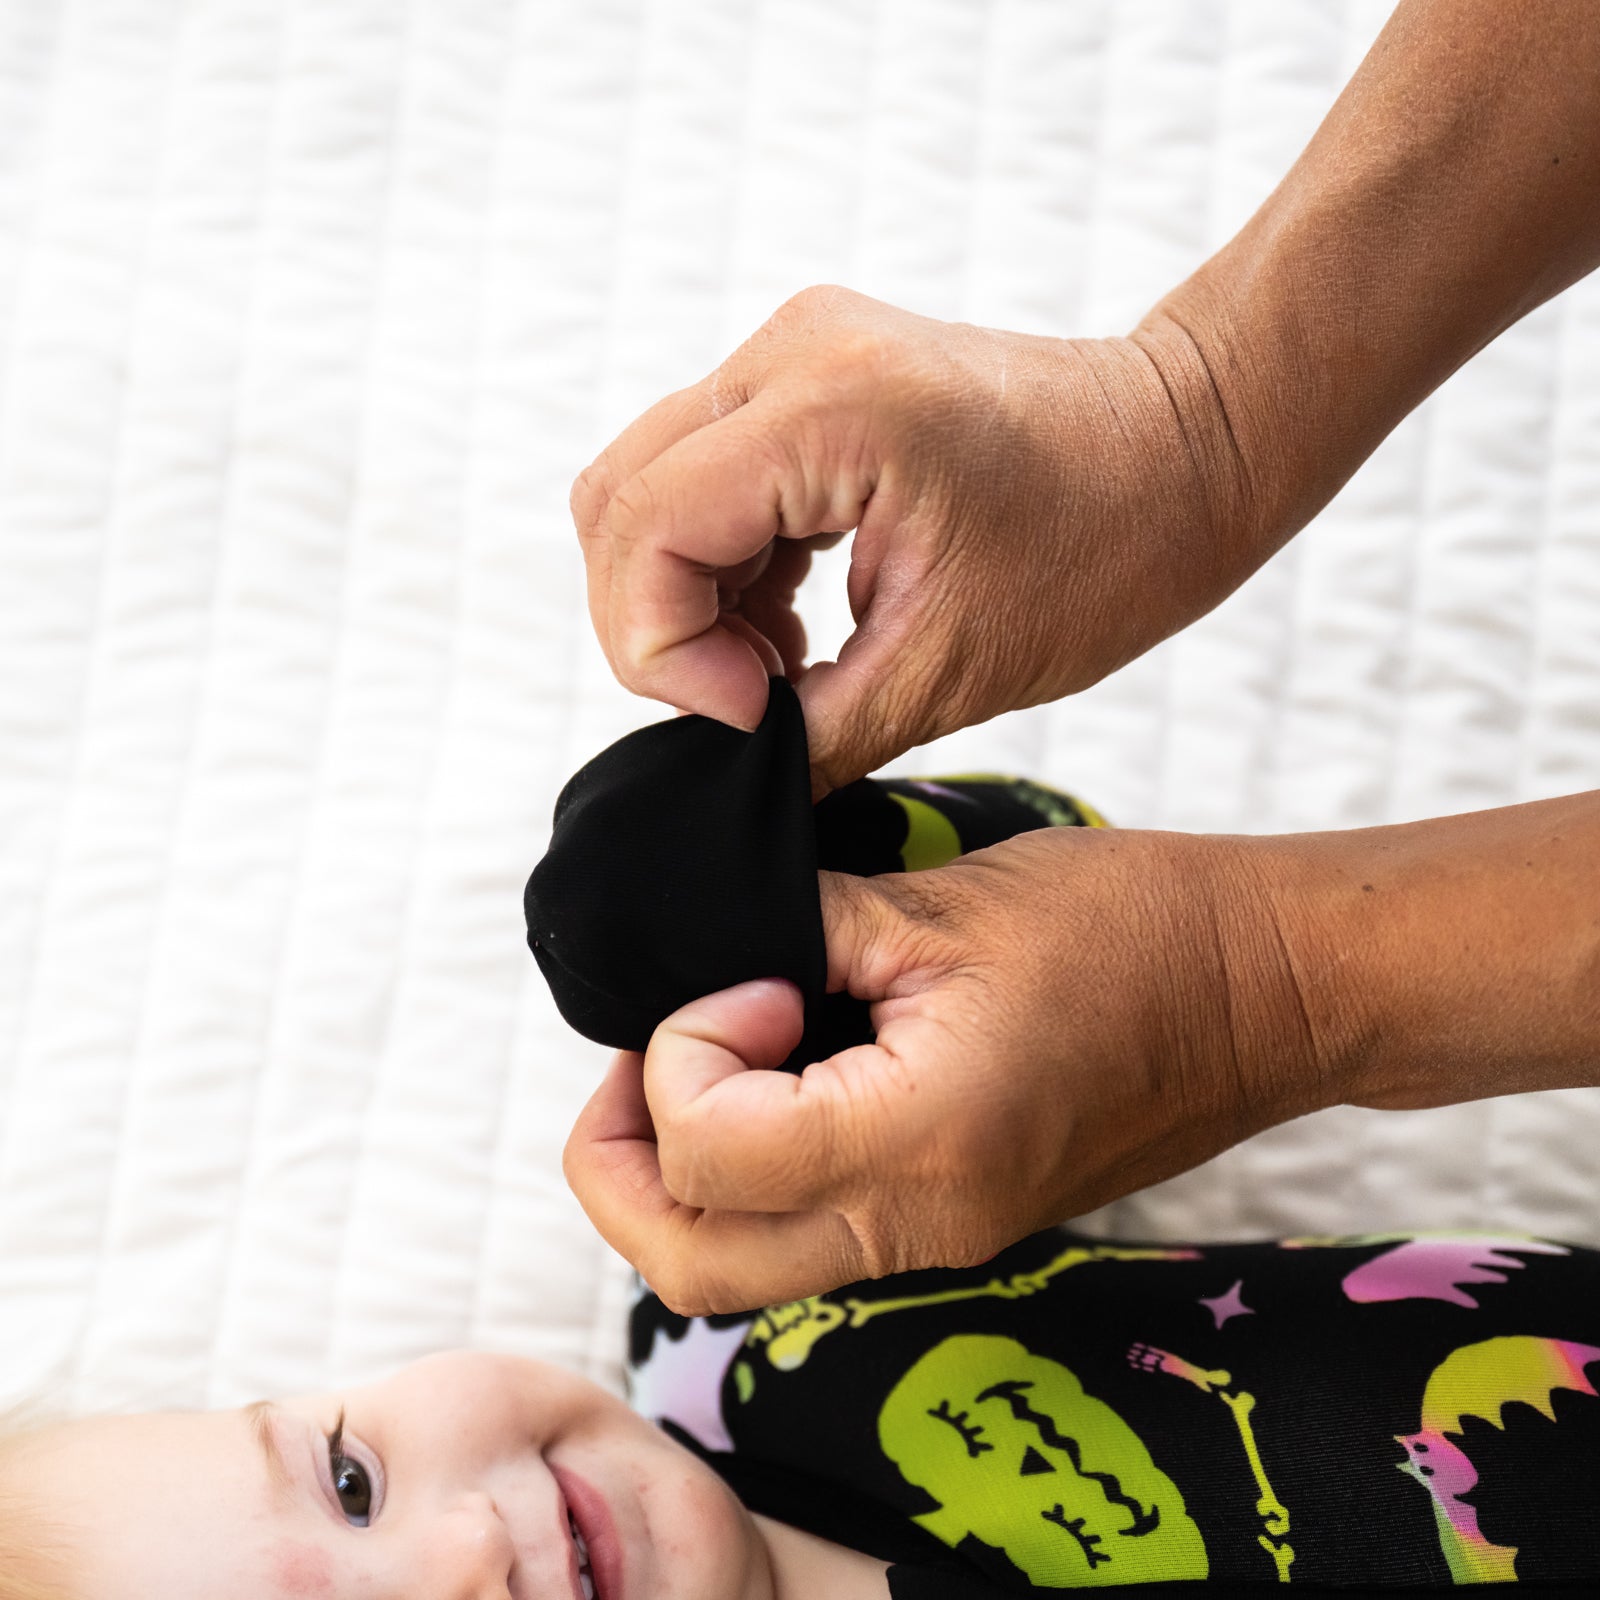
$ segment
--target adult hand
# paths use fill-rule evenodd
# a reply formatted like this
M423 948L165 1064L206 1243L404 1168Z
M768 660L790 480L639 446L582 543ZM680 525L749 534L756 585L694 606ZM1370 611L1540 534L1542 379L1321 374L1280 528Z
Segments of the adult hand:
M586 558L591 619L616 675L631 690L750 729L762 716L769 673L784 672L797 682L806 714L816 792L842 785L936 735L1088 686L1214 605L1270 552L1255 534L1245 470L1198 348L1177 323L1154 315L1131 339L1060 341L929 320L840 289L813 289L793 299L707 379L660 402L631 426L578 478L571 504ZM804 669L806 639L793 602L814 550L856 528L847 590L856 628L833 662Z
M781 981L749 983L686 1006L659 1027L646 1054L622 1053L576 1125L566 1150L566 1176L597 1227L675 1310L695 1314L750 1308L909 1268L978 1263L1020 1236L1194 1165L1244 1136L1325 1102L1324 1075L1259 865L1238 842L1176 835L1058 829L1024 835L938 870L866 880L822 874L831 985L872 1000L877 1040L792 1074L748 1069L776 1066L800 1038L800 997Z
M800 681L819 793L953 728L1085 687L1213 606L1315 512L1400 419L1476 349L1600 261L1600 35L1586 0L1511 7L1492 0L1405 0L1299 160L1243 229L1124 340L1056 341L929 321L836 289L803 292L709 377L647 411L579 479L573 495L596 630L618 677L633 690L749 728L764 706L766 672L781 668ZM848 593L857 627L835 663L801 676L805 643L792 601L816 543L856 526Z

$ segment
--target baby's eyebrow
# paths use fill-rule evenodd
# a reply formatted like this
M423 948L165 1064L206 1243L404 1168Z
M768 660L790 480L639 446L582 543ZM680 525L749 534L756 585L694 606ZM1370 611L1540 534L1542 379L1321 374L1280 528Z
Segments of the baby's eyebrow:
M263 1400L243 1407L243 1413L261 1450L269 1477L279 1494L292 1489L292 1476L281 1450L274 1425L274 1415L277 1409L272 1402Z

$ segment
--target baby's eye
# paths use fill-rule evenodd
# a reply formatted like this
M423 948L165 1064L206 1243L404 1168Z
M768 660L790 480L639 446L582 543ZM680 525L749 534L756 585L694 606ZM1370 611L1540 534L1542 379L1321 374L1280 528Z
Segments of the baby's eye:
M365 1468L348 1456L329 1456L335 1493L348 1519L356 1525L365 1526L369 1520L371 1504L371 1486Z
M334 1429L328 1437L328 1456L331 1481L335 1497L348 1522L355 1526L365 1527L369 1524L372 1510L373 1486L370 1474L362 1463L344 1451L343 1444L343 1428L344 1418L342 1410Z

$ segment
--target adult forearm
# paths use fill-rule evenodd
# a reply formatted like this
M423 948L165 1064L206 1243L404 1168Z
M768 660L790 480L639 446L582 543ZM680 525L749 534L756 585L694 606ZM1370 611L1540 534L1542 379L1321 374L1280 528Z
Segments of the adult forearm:
M1450 1103L1518 1091L1600 1083L1600 792L1400 826L1245 842L1244 849L1272 885L1285 952L1327 1089L1326 1099L1394 1109Z
M1187 391L1213 405L1238 459L1247 497L1234 529L1257 562L1312 517L1400 419L1458 366L1517 319L1600 263L1600 16L1591 0L1405 0L1293 169L1236 238L1152 312L1140 334L1158 350L1172 350L1175 331L1192 344L1203 378L1187 374Z

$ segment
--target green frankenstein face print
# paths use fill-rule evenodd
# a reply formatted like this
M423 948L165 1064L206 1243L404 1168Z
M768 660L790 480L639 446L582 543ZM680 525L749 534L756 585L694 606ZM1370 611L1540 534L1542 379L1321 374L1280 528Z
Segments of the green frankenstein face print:
M949 1337L918 1360L891 1391L878 1417L879 1443L906 1480L931 1494L941 1506L915 1520L953 1548L969 1534L1003 1551L1036 1587L1062 1587L1205 1578L1209 1570L1204 1543L1174 1483L1156 1467L1142 1441L1108 1405L1086 1394L1072 1371L1008 1338L981 1334Z

